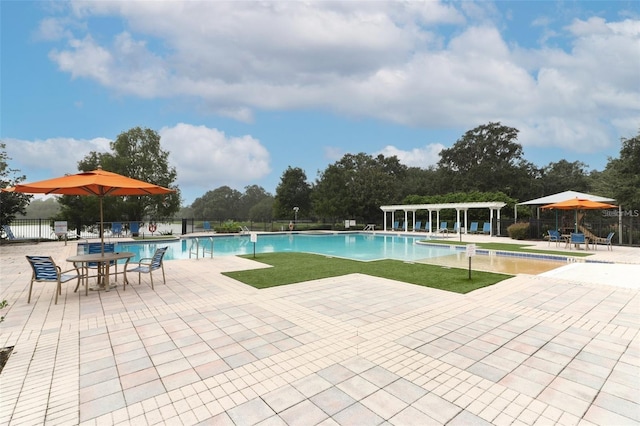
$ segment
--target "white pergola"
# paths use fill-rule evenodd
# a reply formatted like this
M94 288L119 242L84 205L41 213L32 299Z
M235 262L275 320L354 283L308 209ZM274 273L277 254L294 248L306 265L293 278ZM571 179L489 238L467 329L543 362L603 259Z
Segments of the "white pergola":
M464 228L462 225L458 227L458 233L462 232L466 234L468 226L467 213L469 209L489 209L489 221L493 224L494 212L497 214L497 231L500 235L500 210L507 205L503 202L469 202L466 203L419 204L381 206L384 216L384 230L387 231L387 219L388 213L391 213L391 223L393 224L395 220L395 213L398 211L404 211L404 231L408 231L409 213L412 212L413 228L415 228L416 218L416 211L425 210L429 211L429 233L434 232L433 212L436 212L436 226L435 231L437 232L437 226L440 222L440 211L448 209L456 209L456 221L461 225L461 212L464 212ZM494 235L491 230L489 235Z

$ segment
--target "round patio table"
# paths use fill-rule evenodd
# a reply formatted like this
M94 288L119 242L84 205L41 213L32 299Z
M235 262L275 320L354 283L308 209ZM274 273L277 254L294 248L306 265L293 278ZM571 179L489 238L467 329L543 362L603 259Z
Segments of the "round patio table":
M131 258L135 256L135 254L131 252L110 252L106 253L86 254L72 256L66 259L68 262L79 263L82 265L83 273L83 279L86 280L86 293L88 296L88 267L90 263L98 263L99 274L98 285L91 288L91 290L103 290L108 291L117 285L110 285L109 280L109 271L111 263L122 259L126 259L123 270L124 282L126 286L128 282L126 274L127 266Z

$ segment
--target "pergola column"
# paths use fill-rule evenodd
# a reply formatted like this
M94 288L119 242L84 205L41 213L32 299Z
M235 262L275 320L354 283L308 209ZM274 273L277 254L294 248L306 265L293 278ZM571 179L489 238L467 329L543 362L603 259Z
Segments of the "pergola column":
M493 208L488 209L490 210L490 234L488 235L493 236Z
M464 209L464 234L467 234L468 232L468 210L466 209Z

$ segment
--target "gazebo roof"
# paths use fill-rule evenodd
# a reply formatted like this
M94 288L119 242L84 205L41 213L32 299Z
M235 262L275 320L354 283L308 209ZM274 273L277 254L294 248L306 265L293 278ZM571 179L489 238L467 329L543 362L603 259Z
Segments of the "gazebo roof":
M615 199L574 191L566 191L558 193L536 199L527 201L521 203L517 203L517 205L542 205L555 203L567 200L576 198L580 199L584 199L592 201L603 202L615 202Z
M429 204L417 204L395 205L381 206L380 209L386 212L400 210L410 211L425 210L432 210L432 211L448 209L464 210L481 208L500 209L507 205L503 202L467 202L465 203L451 203Z

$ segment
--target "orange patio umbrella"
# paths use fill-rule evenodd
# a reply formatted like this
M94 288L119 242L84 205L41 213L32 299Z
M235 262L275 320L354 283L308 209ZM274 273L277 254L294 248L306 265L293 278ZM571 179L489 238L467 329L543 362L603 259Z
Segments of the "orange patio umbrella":
M545 209L568 210L575 210L575 214L576 218L575 220L576 232L578 231L577 216L578 210L595 209L602 209L617 208L617 206L607 203L599 202L586 199L573 198L559 202L545 205L540 208Z
M104 251L103 197L108 196L160 195L175 192L174 190L114 173L103 170L99 166L96 170L30 183L21 184L1 190L7 192L34 193L67 195L98 196L100 203L100 230L102 249Z

